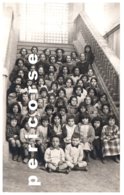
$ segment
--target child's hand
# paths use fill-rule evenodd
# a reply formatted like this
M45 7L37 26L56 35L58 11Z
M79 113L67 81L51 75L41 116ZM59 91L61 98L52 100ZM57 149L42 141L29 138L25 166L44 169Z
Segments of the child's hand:
M63 163L63 161L61 161L57 164L60 165L64 164Z
M19 136L15 135L12 137L16 138Z

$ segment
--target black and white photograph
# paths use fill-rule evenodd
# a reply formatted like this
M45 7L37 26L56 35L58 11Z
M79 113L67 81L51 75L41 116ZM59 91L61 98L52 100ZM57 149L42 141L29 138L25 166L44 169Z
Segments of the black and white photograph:
M2 130L2 140L3 188L3 192L111 192L120 192L120 163L121 159L120 150L120 50L120 2L98 1L40 1L36 0L12 1L7 0L0 3L1 18L2 23L1 27L4 31L1 37L1 51L2 89Z

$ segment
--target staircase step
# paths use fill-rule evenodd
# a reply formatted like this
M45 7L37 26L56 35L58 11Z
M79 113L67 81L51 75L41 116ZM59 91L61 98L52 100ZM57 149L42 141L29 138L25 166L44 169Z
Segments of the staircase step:
M52 54L56 53L54 52L57 48L61 48L65 50L65 54L68 55L71 53L69 52L75 51L74 46L71 44L65 44L51 43L47 43L31 42L19 42L17 48L17 54L19 53L20 49L24 47L25 48L27 49L30 54L30 50L33 45L38 47L39 51L40 54L41 52L41 51L47 48L49 48L51 50Z

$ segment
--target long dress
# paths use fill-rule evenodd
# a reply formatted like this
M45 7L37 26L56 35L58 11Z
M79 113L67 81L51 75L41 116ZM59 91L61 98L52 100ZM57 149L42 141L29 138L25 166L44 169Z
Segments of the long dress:
M110 125L106 125L104 126L103 127L101 136L102 144L102 151L103 157L108 156L112 156L119 155L120 153L120 140L119 127L116 125L115 125L112 127L108 126Z

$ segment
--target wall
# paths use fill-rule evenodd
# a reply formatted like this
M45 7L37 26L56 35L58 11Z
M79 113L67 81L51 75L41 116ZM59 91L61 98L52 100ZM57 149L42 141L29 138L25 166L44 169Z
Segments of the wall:
M2 34L2 38L0 47L1 53L1 61L2 79L2 84L1 88L2 94L2 116L3 142L4 147L3 148L4 152L3 150L4 157L3 158L6 163L9 156L8 153L8 145L6 141L5 135L6 127L6 94L9 82L8 77L10 73L13 68L15 62L16 56L17 47L18 37L18 23L19 25L18 8L19 10L18 4L10 4L6 3L8 4L2 4L2 8L1 21L3 25L1 25L3 29Z

